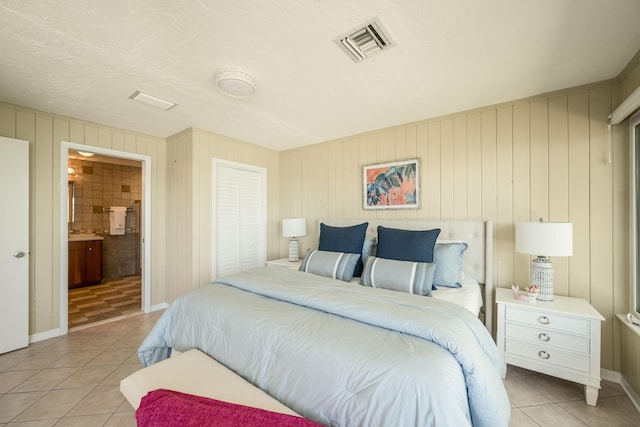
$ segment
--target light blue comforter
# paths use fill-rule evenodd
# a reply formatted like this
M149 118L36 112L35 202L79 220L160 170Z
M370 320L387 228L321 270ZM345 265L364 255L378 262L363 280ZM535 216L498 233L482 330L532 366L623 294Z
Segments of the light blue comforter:
M140 347L138 353L143 365L147 366L169 356L172 347L181 352L195 347L205 352L301 415L328 426L507 426L510 414L509 400L501 379L505 374L505 364L487 329L468 310L448 302L391 291L364 287L287 269L261 267L226 277L186 294L175 301L163 315Z

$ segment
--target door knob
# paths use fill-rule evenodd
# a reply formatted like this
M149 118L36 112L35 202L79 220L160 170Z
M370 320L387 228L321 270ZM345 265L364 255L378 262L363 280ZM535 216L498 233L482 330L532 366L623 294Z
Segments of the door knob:
M25 252L23 251L18 251L13 254L13 256L16 258L21 258L25 256Z

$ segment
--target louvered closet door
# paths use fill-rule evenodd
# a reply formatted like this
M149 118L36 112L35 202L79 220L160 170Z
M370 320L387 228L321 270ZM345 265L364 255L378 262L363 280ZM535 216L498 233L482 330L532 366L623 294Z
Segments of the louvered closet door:
M266 170L252 166L214 160L214 245L213 250L214 266L213 277L219 277L253 267L265 265L266 259Z

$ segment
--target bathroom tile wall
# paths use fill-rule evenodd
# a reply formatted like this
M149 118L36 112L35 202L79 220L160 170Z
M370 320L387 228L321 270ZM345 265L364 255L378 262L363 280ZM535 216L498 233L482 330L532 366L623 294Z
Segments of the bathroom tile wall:
M103 277L107 278L127 276L140 274L140 251L139 242L140 204L142 188L142 167L123 165L76 159L69 159L68 166L74 169L75 174L67 177L74 185L74 221L69 223L69 233L86 232L93 232L104 237L103 246ZM112 206L122 206L133 209L133 212L128 212L126 218L126 235L109 236L109 213L103 210Z

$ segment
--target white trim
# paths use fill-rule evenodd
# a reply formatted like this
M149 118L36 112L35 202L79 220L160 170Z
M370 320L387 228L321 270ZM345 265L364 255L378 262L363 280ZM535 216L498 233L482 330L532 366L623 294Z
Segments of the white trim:
M610 114L609 118L612 125L616 125L623 121L636 110L640 107L640 85Z
M46 331L45 331L38 333L33 334L29 336L29 344L30 344L48 339L57 337L65 334L61 333L61 332L60 328L55 328L57 329L53 329Z
M635 127L640 125L640 112L631 118L629 123L630 159L630 172L629 195L630 199L629 214L629 225L630 229L629 250L630 279L629 294L629 311L640 317L640 308L636 308L638 286L639 288L638 280L640 279L637 275L637 232L637 215L636 206L638 202L636 199L636 177L638 172L636 169L636 143L640 143L640 141L635 141Z
M141 277L142 287L142 298L141 309L145 314L151 311L151 232L151 173L152 165L151 156L69 142L61 141L61 148L59 178L60 207L61 211L60 222L60 304L59 336L68 334L68 227L66 211L68 192L68 187L66 183L68 179L67 171L69 150L76 150L125 159L140 161L142 165L142 194L141 207L142 211L141 238L141 245L142 255L141 259L142 269Z
M631 402L639 413L640 415L640 397L626 380L622 375L620 383L622 388L627 395Z
M257 244L259 249L259 265L265 265L267 256L267 173L267 169L262 167L216 158L212 158L211 187L211 278L212 282L217 277L216 266L216 244L217 240L216 227L216 220L217 216L216 205L216 192L217 187L216 183L217 167L222 166L238 169L244 171L256 173L260 175L261 186L260 193L260 221L259 225L260 231L257 236L258 240Z

